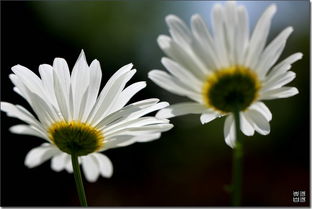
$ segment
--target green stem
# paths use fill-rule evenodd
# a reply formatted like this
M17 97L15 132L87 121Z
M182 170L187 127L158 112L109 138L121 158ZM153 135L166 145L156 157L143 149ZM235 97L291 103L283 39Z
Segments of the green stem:
M85 206L84 207L88 206L87 203L86 197L85 193L81 176L80 168L78 160L78 156L74 154L72 154L71 157L72 164L73 166L74 176L76 184L76 187L78 194L81 206Z
M232 181L232 205L235 206L240 206L241 202L241 197L242 177L242 170L243 150L243 146L242 141L239 137L240 127L240 120L239 111L235 111L234 113L235 127L235 132L236 142L235 147L233 151L233 160Z

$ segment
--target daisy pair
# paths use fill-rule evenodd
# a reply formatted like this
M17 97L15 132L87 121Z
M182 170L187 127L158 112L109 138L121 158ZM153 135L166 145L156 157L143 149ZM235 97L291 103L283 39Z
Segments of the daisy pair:
M162 58L161 61L169 73L159 70L154 70L149 73L149 78L161 87L172 93L189 98L191 102L175 104L161 110L157 114L157 118L169 118L189 114L200 114L200 120L204 125L218 117L225 116L224 133L225 141L231 148L235 147L235 129L233 112L239 112L240 128L243 133L248 136L254 135L255 131L263 135L269 134L272 115L269 108L261 101L295 96L299 91L294 87L284 87L295 78L295 73L290 70L292 64L302 58L302 53L295 53L277 63L280 56L283 51L289 36L293 31L293 27L287 27L276 36L270 43L266 44L272 19L276 11L276 6L272 5L267 8L259 19L252 33L250 33L248 15L245 7L238 5L234 2L228 1L225 5L215 4L212 10L212 31L210 31L200 15L195 14L191 17L191 29L178 16L170 15L165 18L169 29L170 36L162 35L158 36L158 44L167 57Z
M73 173L72 163L70 159L72 154L79 156L79 162L82 166L86 179L91 182L96 181L99 176L110 177L113 171L112 163L102 152L108 149L130 145L135 142L146 142L160 138L161 132L171 129L173 125L166 119L160 119L153 116L145 116L169 105L167 102L159 102L159 99L153 98L127 104L132 97L147 85L144 81L134 83L126 87L127 82L133 77L136 72L131 63L119 69L108 81L101 91L102 72L99 62L95 60L88 66L84 52L82 51L71 73L65 59L57 58L53 61L53 66L45 64L39 66L40 77L30 70L20 65L12 67L13 72L9 77L14 85L14 91L24 98L30 105L35 115L30 112L23 107L6 102L1 102L1 110L11 117L18 118L27 124L14 125L10 129L11 133L36 136L46 140L42 145L31 150L26 156L25 165L30 168L37 166L51 158L51 168L56 171L66 170Z

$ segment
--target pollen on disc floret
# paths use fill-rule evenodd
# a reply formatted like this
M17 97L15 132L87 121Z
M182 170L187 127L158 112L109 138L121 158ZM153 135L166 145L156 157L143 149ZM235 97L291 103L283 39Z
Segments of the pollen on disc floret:
M223 68L215 71L207 77L206 81L204 84L202 93L204 101L207 106L216 110L222 113L227 113L237 111L242 111L246 109L258 98L259 90L261 87L261 83L258 78L257 74L250 69L246 67L242 66L233 66L231 67Z
M104 137L101 131L90 125L86 123L83 123L79 121L69 121L71 122L64 121L60 121L50 125L52 126L48 129L49 137L54 144L61 150L69 154L74 154L80 156L86 155L90 153L94 152L100 149L104 146Z

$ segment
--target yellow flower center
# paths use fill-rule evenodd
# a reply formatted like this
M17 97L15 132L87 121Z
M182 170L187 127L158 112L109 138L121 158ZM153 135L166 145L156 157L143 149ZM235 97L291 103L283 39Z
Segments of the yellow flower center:
M49 137L56 146L61 150L69 154L75 154L79 156L83 156L96 151L103 147L104 143L104 137L101 131L93 127L88 124L77 121L69 121L71 122L64 121L60 121L51 125L51 126L48 130Z
M221 113L227 113L237 111L242 111L249 107L259 96L259 90L261 87L261 83L258 78L257 74L250 69L246 67L240 66L233 66L231 67L223 68L217 70L207 77L207 79L203 87L202 92L204 101L207 107L212 108L217 111Z

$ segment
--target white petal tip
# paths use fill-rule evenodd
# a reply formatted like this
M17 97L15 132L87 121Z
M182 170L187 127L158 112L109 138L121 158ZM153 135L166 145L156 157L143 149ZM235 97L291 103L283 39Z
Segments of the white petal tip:
M165 108L160 110L156 113L155 117L161 119L168 119L174 117L174 114L171 112L174 111L170 108Z
M166 16L165 19L165 20L168 25L173 21L179 20L179 19L176 15L170 14Z
M171 38L165 35L159 35L157 39L157 42L160 47L160 48L165 49L171 46L170 45Z
M202 17L198 14L193 14L191 17L191 22L196 21L196 20L201 18Z
M272 15L276 13L277 9L277 6L274 4L273 4L269 6L268 9L268 10Z
M304 54L300 52L296 54L298 54L298 59L302 59L303 55Z

